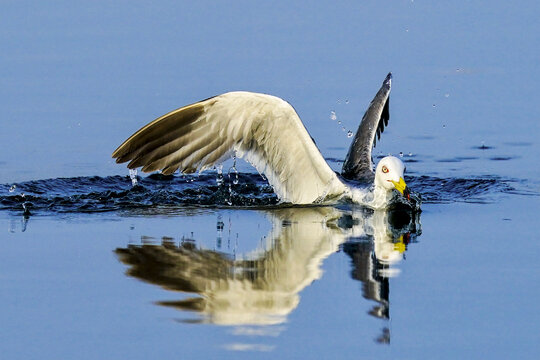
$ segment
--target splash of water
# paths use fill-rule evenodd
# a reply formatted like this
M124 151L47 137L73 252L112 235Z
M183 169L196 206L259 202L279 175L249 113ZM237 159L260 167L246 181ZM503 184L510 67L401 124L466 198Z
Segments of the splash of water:
M188 206L214 207L227 206L252 207L273 207L279 203L278 199L270 185L256 173L245 174L232 170L228 186L216 185L216 173L211 172L198 175L168 176L154 174L138 180L138 186L132 187L131 178L126 176L61 178L23 182L15 184L19 192L10 192L11 185L0 185L0 211L10 211L20 214L35 215L46 214L102 212L110 211L131 212L149 211L148 209L155 211L172 211ZM530 184L515 180L495 177L479 178L444 178L425 176L407 176L406 180L411 190L421 194L421 199L424 204L433 204L455 202L495 202L499 194L517 194L539 196L538 191L530 191ZM238 184L234 182L238 175Z
M220 163L220 165L217 165L216 168L217 173L216 180L217 185L220 186L224 183L223 171L223 167Z
M232 179L232 183L236 185L238 184L239 180L238 169L237 171L236 164L236 155L234 155L233 158L233 164L229 169L228 174L229 182L231 182L231 177Z
M138 184L137 175L137 169L129 169L129 174L132 184L133 188L134 187Z

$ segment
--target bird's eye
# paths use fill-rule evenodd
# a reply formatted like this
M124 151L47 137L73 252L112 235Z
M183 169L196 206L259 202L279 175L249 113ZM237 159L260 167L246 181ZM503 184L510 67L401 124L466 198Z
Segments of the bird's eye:
M389 171L387 167L385 166L382 167L382 172L384 173L388 173Z

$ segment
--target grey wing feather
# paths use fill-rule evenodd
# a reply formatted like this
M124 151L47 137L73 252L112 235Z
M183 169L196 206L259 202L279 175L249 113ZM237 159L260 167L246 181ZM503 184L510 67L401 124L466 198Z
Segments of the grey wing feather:
M153 171L172 164L170 161L164 161L164 159L169 159L179 147L189 142L189 137L195 132L201 132L200 128L196 128L195 124L201 119L206 104L212 102L212 98L207 100L187 106L169 113L153 121L142 128L134 134L115 150L112 155L118 164L129 161L128 168L133 169L143 165L143 171ZM174 171L167 171L168 174Z
M375 147L378 140L380 140L381 133L383 133L386 126L388 126L389 116L389 97L388 97L385 103L380 119L377 130L377 136L376 140L374 137L373 142L373 147Z
M390 72L385 79L381 87L370 104L364 115L347 154L342 170L342 176L347 179L360 180L371 177L373 173L372 150L376 144L389 121L389 96L391 88L391 80L392 76Z

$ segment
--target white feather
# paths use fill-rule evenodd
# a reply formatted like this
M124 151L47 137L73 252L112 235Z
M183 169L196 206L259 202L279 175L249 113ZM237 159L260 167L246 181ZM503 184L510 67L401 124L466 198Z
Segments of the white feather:
M185 173L201 171L218 164L235 154L249 162L262 174L266 175L269 183L282 201L298 204L309 204L348 198L355 202L370 206L369 201L378 208L386 205L388 195L386 191L374 199L366 200L366 190L353 188L342 182L326 162L291 105L278 97L250 92L229 92L173 111L153 121L138 131L122 144L113 154L118 162L130 161L128 168L136 168L141 166L144 172L159 170L166 174L172 173L178 169Z

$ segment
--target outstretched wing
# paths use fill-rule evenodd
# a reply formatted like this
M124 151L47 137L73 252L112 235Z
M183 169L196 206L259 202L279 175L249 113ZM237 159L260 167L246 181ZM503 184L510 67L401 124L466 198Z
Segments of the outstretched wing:
M362 179L371 175L373 171L372 154L372 150L384 129L388 125L389 117L389 96L391 88L391 80L392 76L390 72L385 79L381 87L370 104L368 109L364 115L347 154L342 170L342 176L348 179Z
M141 167L144 172L160 170L165 174L170 174L178 170L184 173L192 173L198 170L202 171L223 161L235 154L251 163L261 173L265 174L270 184L282 201L303 204L316 202L328 197L341 195L345 190L345 186L324 160L292 106L280 98L268 95L246 92L229 92L173 111L155 120L142 128L125 141L112 155L118 163L130 161L128 165L130 169Z

